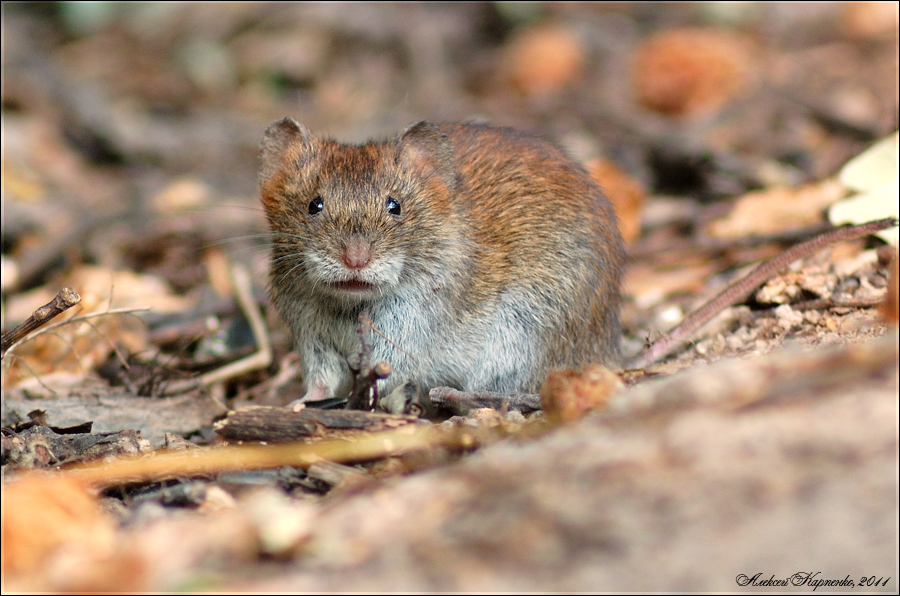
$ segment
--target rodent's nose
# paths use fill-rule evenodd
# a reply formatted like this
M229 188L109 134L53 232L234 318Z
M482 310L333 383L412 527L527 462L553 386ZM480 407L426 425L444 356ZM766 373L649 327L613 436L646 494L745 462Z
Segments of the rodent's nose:
M345 244L343 252L343 262L349 269L360 270L366 267L371 261L370 243L363 238L357 236L352 238Z

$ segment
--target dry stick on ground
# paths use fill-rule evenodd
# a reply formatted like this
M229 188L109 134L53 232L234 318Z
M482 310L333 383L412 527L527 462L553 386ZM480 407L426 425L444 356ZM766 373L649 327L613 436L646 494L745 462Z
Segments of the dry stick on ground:
M429 399L434 407L439 409L448 410L458 415L467 415L473 410L483 408L492 408L499 411L505 407L509 410L513 410L525 413L541 410L541 400L539 395L531 394L512 394L489 392L466 393L447 387L435 387L429 391Z
M18 340L11 345L7 350L7 352L11 350L21 343L26 340L31 340L47 333L51 333L62 326L85 322L90 319L107 316L125 314L135 315L139 312L149 311L149 307L136 307L130 308L111 309L100 312L95 312L76 316L64 321L51 325Z
M164 395L171 395L188 391L201 386L209 386L249 372L268 367L272 361L272 351L271 344L264 322L252 293L252 283L249 273L242 267L238 265L232 265L232 279L239 304L250 325L258 349L256 353L195 378L170 384L163 392Z
M275 445L253 445L200 448L133 459L122 459L111 462L96 462L74 466L63 474L76 480L100 487L113 486L127 482L209 474L225 471L280 468L284 465L305 468L322 461L345 462L368 461L396 455L442 447L469 449L503 437L491 429L461 428L444 429L433 426L416 426L363 434L355 439L342 438L311 443L294 442Z
M308 437L320 437L332 434L345 435L349 432L375 432L412 424L417 420L415 416L382 414L352 410L326 410L307 407L295 412L290 408L259 406L247 406L228 413L225 418L215 423L214 431L228 441L251 441L282 442L296 440Z
M72 325L78 323L86 323L92 327L96 332L101 333L92 324L88 323L89 319L112 315L127 314L136 316L136 313L150 310L146 307L138 307L134 308L109 309L102 312L97 312L79 315L58 323L50 325L32 333L15 341L5 350L4 354L11 351L23 342L32 340L42 335L50 333L54 333L56 329L66 325ZM39 374L30 367L25 360L19 359L19 362L28 370L41 386L51 394L56 396L56 392L42 381ZM62 336L56 336L65 343L74 351L72 344ZM114 348L118 355L118 350Z
M377 381L388 378L392 371L389 364L382 361L371 367L356 369L351 364L350 368L354 378L354 387L347 403L346 409L371 411L378 402Z
M139 431L128 429L119 432L91 433L91 422L81 427L82 432L72 432L72 429L59 429L37 424L17 432L5 428L3 437L4 465L10 469L21 470L61 465L88 460L113 458L119 456L129 456L139 454L146 450L142 447Z
M690 314L666 337L652 345L642 357L638 358L631 368L645 368L671 354L705 324L724 309L745 299L757 288L792 262L836 242L850 240L861 237L898 225L898 220L894 218L887 218L859 225L836 228L795 246L777 256L762 263L744 277L730 284L714 298Z
M353 375L353 388L345 408L355 410L372 410L378 402L377 381L388 377L392 371L391 366L385 362L381 362L371 365L371 346L368 340L368 332L373 329L373 322L366 312L359 314L359 324L357 332L361 347L360 353L356 359L348 359L348 365Z
M0 340L0 359L4 356L6 352L12 345L66 310L80 303L81 299L78 293L70 288L66 287L59 291L51 302L35 310L31 316L21 324L2 336Z

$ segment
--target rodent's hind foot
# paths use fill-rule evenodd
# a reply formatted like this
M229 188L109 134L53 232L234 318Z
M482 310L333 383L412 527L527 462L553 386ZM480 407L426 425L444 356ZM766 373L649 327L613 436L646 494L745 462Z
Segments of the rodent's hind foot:
M289 403L287 407L291 408L292 411L297 412L306 407L306 402L312 402L321 401L331 397L328 387L324 384L320 382L314 382L308 387L305 395Z

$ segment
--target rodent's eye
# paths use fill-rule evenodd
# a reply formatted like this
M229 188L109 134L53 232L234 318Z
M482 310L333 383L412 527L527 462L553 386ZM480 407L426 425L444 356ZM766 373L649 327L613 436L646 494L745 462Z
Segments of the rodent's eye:
M316 196L310 203L308 207L308 213L311 215L315 215L319 213L323 210L324 206L323 200L320 196Z
M399 202L391 196L388 196L386 202L386 206L390 214L399 216L401 213L401 208Z

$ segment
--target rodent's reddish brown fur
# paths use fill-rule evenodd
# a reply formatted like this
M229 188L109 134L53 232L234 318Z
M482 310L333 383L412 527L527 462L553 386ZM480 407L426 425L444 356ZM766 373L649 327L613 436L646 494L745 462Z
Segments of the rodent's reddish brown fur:
M395 140L353 146L317 138L288 117L269 127L261 147L260 189L274 241L270 293L277 308L294 333L306 376L308 397L326 397L344 392L350 379L342 358L359 350L355 336L358 313L366 310L378 328L401 349L374 336L373 358L389 362L396 372L383 386L385 390L411 379L423 386L448 385L461 389L536 392L551 368L576 367L591 362L617 364L619 333L618 311L623 249L612 207L582 167L549 142L511 129L477 125L416 123ZM323 209L315 214L310 203L321 198ZM364 289L348 290L339 284L360 284ZM347 262L368 264L358 270L345 266ZM348 245L353 244L353 259L347 260Z

